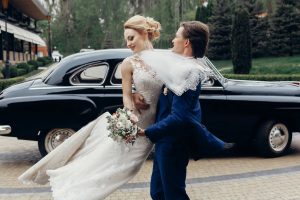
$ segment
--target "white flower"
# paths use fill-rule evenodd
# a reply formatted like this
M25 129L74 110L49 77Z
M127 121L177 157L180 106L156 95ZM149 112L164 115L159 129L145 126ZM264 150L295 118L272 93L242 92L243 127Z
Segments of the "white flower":
M130 129L132 125L132 122L129 120L127 120L125 124L125 128L128 129Z
M122 122L117 122L116 126L119 130L120 129L124 128L124 126Z

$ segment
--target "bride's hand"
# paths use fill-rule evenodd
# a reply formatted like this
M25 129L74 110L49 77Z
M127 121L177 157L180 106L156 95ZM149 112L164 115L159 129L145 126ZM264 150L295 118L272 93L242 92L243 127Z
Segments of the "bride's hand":
M141 94L137 93L133 93L132 95L132 99L135 107L138 111L140 110L144 110L148 109L150 105L145 102L144 98Z

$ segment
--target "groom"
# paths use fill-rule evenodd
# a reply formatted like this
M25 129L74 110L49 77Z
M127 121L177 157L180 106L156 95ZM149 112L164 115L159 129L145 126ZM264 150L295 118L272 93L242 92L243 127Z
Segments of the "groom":
M200 83L195 90L188 90L180 96L177 96L171 91L166 88L163 89L158 102L157 109L156 123L146 129L139 132L139 135L148 137L155 144L155 155L152 175L151 180L151 197L155 200L185 200L189 199L185 189L186 170L190 157L196 160L210 153L221 151L224 147L224 143L209 132L204 126L200 124L201 116L201 110L199 101L199 97L201 89ZM175 37L172 42L173 46L172 51L192 59L203 57L207 48L209 36L209 28L204 24L198 21L182 22L177 32ZM141 108L141 106L137 105L136 106Z

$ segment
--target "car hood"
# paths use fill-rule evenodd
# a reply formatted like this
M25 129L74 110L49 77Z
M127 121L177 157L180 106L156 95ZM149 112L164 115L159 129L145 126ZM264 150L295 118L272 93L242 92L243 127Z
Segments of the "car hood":
M300 82L296 81L273 81L275 82L262 81L236 80L228 79L226 82L225 86L227 91L229 92L242 94L253 95L258 95L262 94L264 95L295 96L300 96Z

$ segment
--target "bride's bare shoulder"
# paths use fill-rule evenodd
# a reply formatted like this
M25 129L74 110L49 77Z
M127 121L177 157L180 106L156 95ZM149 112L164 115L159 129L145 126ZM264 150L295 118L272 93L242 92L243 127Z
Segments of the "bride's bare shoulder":
M125 72L128 71L132 71L133 69L132 58L130 57L128 57L124 59L121 64L121 71Z

